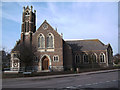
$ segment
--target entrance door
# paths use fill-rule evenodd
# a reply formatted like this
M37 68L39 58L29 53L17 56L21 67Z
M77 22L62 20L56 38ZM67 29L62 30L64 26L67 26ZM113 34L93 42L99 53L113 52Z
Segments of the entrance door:
M42 61L42 70L48 70L49 66L49 59L45 56Z

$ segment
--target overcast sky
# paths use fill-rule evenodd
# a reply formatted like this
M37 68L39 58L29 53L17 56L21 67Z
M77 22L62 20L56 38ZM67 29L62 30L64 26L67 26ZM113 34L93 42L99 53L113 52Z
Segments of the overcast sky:
M20 38L21 29L22 17L23 6L27 6L27 4L30 8L31 4L36 11L37 19L36 21L37 25L36 24L37 28L36 29L46 20L53 28L57 28L58 32L59 33L63 33L63 38L66 39L97 39L101 40L104 44L106 44L110 43L113 49L114 54L116 54L118 51L118 6L117 2L83 2L75 2L65 2L67 3L61 2L61 3L56 2L52 3L48 2L49 3L43 2L36 2L38 3L32 2L28 3L10 2L4 3L6 2L2 3L2 44L9 52L15 46L16 40L19 40Z

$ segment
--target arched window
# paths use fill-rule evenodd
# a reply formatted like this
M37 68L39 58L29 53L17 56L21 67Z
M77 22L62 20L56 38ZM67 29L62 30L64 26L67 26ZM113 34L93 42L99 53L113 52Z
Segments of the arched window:
M86 54L84 54L83 57L84 62L86 63L90 62L88 60L88 55Z
M80 57L77 53L77 55L75 55L75 61L76 65L78 63L80 63Z
M34 62L38 62L38 57L36 56L34 56Z
M92 53L92 59L93 63L97 63L97 56L95 52L93 55Z
M26 11L26 15L29 15L29 11Z
M38 38L38 47L41 48L45 48L45 39L43 35L44 34L40 34Z
M54 48L54 38L53 34L49 33L47 37L47 48Z
M100 62L105 62L105 55L106 54L102 53L100 55Z

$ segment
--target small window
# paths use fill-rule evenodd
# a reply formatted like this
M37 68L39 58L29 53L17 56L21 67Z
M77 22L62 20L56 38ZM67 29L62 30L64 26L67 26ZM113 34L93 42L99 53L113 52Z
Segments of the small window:
M38 57L34 57L34 61L37 62L38 62Z
M29 15L29 11L26 11L26 15Z
M18 67L18 62L19 64L18 60L14 60L13 63L13 67Z
M45 22L45 24L43 24L43 28L44 30L48 28L48 26Z
M16 58L17 58L17 54L13 54L13 57Z
M53 61L55 62L59 62L59 56L57 55L53 57Z

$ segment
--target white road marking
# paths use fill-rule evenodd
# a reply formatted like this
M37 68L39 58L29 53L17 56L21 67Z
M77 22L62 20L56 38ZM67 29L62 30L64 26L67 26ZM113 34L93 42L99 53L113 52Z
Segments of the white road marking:
M103 82L98 82L101 83L105 83Z
M84 85L78 85L80 87Z
M113 80L111 81L107 81L95 83L82 85L77 85L79 86L77 87L85 86L93 85L97 84L95 85L102 83L106 83L114 81L118 81L117 80ZM69 87L65 87L68 88L75 88L78 86L75 87L76 86L71 86Z
M72 88L70 87L65 87L68 88Z
M93 85L91 84L84 84L87 85Z
M111 80L114 81L118 81L116 80Z
M73 86L69 86L71 87L65 87L68 88L77 88Z
M107 81L105 82L109 82L111 81Z
M86 77L84 78L79 79L77 80L89 79L93 77L91 77Z
M95 83L82 85L79 85L75 87L76 86L65 87L68 88L74 88L83 86L96 85L102 83L106 83L114 81L118 81L117 80L113 80L111 81L107 81Z
M99 84L97 83L92 83L95 84Z

